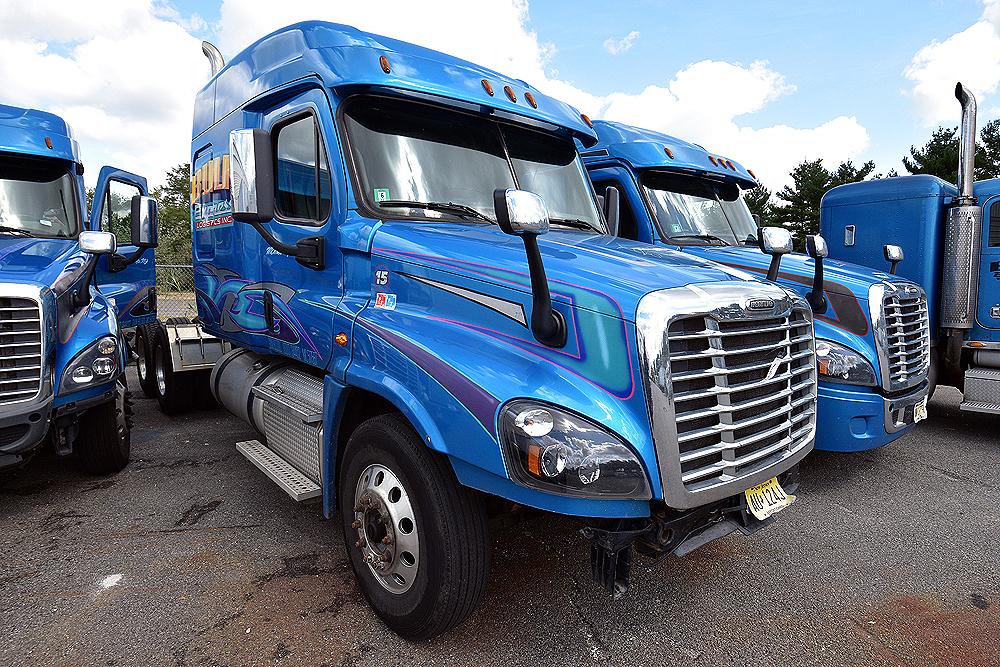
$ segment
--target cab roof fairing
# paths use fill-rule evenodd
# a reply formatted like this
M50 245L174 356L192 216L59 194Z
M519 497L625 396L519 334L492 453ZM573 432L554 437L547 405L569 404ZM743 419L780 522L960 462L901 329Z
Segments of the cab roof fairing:
M297 80L318 76L324 87L346 92L369 89L393 90L495 110L499 115L519 117L529 125L547 124L562 129L584 145L592 145L598 138L575 108L542 93L526 83L453 56L398 40L364 32L350 26L308 20L280 29L262 38L239 53L197 94L192 137L196 137L217 121L262 94ZM379 56L389 59L390 73L383 71ZM484 89L483 78L492 84L493 96ZM538 107L534 109L524 96L530 92ZM512 89L516 102L509 99L505 91L506 85Z
M6 152L67 160L75 163L79 163L79 148L67 123L60 116L44 111L4 105L0 105L0 152ZM45 142L46 137L52 141L52 148L48 147Z
M700 146L672 136L611 121L595 120L594 126L599 142L583 150L585 163L595 163L607 159L615 159L626 162L635 169L659 169L695 175L706 175L723 180L737 183L741 188L750 189L757 187L758 182L740 163L715 153L710 153ZM734 169L722 166L722 162L732 162ZM715 157L717 164L713 164L710 156ZM665 148L670 150L673 156L669 156Z

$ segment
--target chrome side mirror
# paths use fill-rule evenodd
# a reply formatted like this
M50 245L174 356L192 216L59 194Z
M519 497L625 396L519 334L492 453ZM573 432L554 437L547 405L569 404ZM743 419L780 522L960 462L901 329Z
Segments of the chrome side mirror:
M111 232L99 231L82 231L79 235L78 240L81 250L89 254L95 255L110 254L115 253L117 249L117 243L115 235Z
M273 190L273 169L271 140L269 132L261 129L239 129L230 132L230 185L233 204L233 217L235 221L257 223L266 222L273 218L274 195Z
M141 248L155 248L158 244L158 205L156 200L150 197L137 195L132 198L131 205L131 233L132 243Z
M884 246L884 255L886 260L890 262L890 274L896 274L897 266L904 258L904 252L902 248L897 245L888 244Z
M827 303L824 293L824 274L823 259L829 255L827 243L821 235L808 235L806 239L806 248L808 255L814 259L815 267L813 284L812 289L806 297L815 313L823 313L826 309Z
M793 248L793 237L788 230L778 227L759 227L758 232L758 243L762 252L771 256L771 262L766 276L768 280L774 282L777 278L780 265L781 256L790 253Z
M497 221L504 233L519 236L536 236L547 233L549 229L549 221L546 208L543 199L537 194L523 190L511 189L499 189L494 192L494 204Z
M541 197L531 192L513 189L496 189L494 193L494 205L497 222L504 233L520 237L524 246L528 264L532 295L532 307L530 327L533 335L540 343L553 347L561 347L566 344L567 332L565 320L559 312L552 307L551 295L537 238L549 230L549 222L546 208Z

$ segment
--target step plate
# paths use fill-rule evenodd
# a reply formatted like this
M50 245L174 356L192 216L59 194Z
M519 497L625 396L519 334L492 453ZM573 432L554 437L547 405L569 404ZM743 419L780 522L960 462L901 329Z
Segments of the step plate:
M980 412L995 414L1000 413L1000 370L989 368L976 367L968 369L965 373L963 401L960 408L967 411Z
M265 445L256 440L237 442L236 449L287 493L297 502L321 496L320 487Z
M992 414L1000 414L1000 404L984 402L970 401L964 401L960 404L960 408L964 411L985 413Z

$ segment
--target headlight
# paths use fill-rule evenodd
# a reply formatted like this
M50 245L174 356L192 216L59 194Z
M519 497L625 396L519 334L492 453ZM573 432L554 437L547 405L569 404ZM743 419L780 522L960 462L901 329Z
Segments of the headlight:
M844 346L830 341L816 340L816 353L818 370L820 378L832 382L870 386L877 386L874 368L860 353Z
M83 389L93 384L106 381L112 377L118 369L118 342L114 336L106 336L91 344L81 352L65 367L61 383L61 392L66 393Z
M625 443L596 424L579 416L548 405L526 400L517 400L507 405L501 416L501 431L509 471L515 481L546 492L582 497L650 499L651 495L644 467L635 452Z

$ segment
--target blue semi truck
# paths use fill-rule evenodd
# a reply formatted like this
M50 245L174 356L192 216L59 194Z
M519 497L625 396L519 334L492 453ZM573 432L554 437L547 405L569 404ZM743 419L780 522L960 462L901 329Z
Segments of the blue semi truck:
M155 268L152 249L156 244L156 202L147 196L146 179L108 166L100 171L89 217L78 146L67 125L58 115L0 104L0 470L21 465L48 443L61 455L73 455L84 469L95 474L115 473L127 465L130 453L131 405L123 371L131 356L123 331L155 318Z
M903 176L840 186L824 194L821 207L821 231L830 241L831 256L866 265L877 265L885 260L875 239L892 239L906 255L900 266L899 275L922 285L928 296L932 345L931 385L957 386L963 393L962 410L1000 414L1000 205L1000 178L975 182L974 169L976 150L976 99L960 82L954 92L961 106L961 135L958 184L953 184L931 175Z
M519 504L581 519L590 544L594 577L612 593L624 592L633 550L650 557L681 554L736 530L754 532L793 500L798 462L814 447L816 378L812 310L797 293L695 256L608 236L605 218L573 143L597 141L588 118L525 83L444 54L340 25L306 21L269 34L226 63L212 45L205 45L214 76L196 97L191 148L193 253L199 319L204 332L233 346L214 366L209 383L218 402L256 428L260 439L237 443L237 449L296 500L319 497L328 518L338 512L346 548L361 590L377 614L398 633L414 640L434 636L461 622L478 603L491 563L486 511Z
M808 239L809 254L786 254L790 247L761 248L762 235L780 231L758 227L740 192L757 186L756 177L737 162L675 137L618 123L594 121L598 144L581 148L583 159L598 193L619 200L618 237L667 246L776 282L810 300L814 312L819 376L817 450L856 451L880 447L902 436L926 415L930 347L925 294L918 284L891 273L841 261L824 261L825 243L821 237ZM873 235L870 240L878 243L882 237Z

